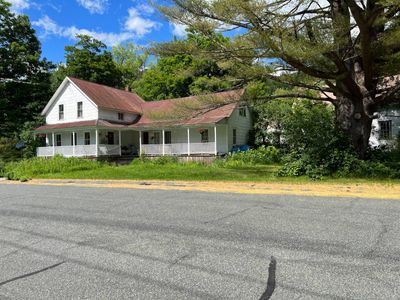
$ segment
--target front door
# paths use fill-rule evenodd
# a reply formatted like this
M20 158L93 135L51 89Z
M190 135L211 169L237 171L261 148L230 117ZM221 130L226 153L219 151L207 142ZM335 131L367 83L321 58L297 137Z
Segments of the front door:
M114 132L108 132L107 137L107 144L109 145L113 145L114 143Z
M149 144L149 132L143 132L143 144Z

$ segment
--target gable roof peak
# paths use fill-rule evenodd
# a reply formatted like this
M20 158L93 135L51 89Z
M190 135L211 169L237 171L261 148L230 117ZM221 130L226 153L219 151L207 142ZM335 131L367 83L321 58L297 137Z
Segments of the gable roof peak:
M90 99L100 108L120 111L141 114L142 112L142 105L145 101L141 97L135 93L128 91L84 80L73 77L67 77L67 79L86 95Z

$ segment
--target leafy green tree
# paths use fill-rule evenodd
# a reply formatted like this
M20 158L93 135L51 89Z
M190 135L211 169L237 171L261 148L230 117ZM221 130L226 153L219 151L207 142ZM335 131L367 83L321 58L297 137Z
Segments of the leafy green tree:
M175 55L173 56L161 57L156 64L151 65L145 72L140 80L133 82L132 89L134 90L146 100L152 101L153 100L159 100L169 98L189 96L189 86L192 82L192 79L188 70L192 63L192 57L188 55Z
M329 0L325 2L310 0L275 0L269 1L245 0L171 0L173 6L169 4L159 8L172 20L187 24L211 37L210 28L224 27L229 30L238 28L236 38L230 43L216 43L217 50L209 51L210 56L229 58L237 64L242 65L250 59L254 61L251 76L244 72L247 78L271 78L298 88L295 93L281 94L281 98L301 98L331 101L335 107L335 122L338 129L344 131L350 139L361 158L366 157L372 121L378 108L400 100L400 77L398 76L400 63L400 2L396 0ZM286 72L286 76L278 76L265 62L270 58L275 58L275 65ZM319 95L309 95L308 90L317 91Z
M86 35L76 35L79 40L75 45L65 47L66 66L60 65L53 76L52 83L53 88L58 86L66 75L114 87L122 87L122 74L113 60L112 53L106 50L106 45L100 41Z
M146 64L148 57L148 52L132 43L128 43L121 45L122 44L112 47L112 53L113 59L116 64L118 69L122 75L122 83L124 87L128 87L136 80L140 79L145 69Z
M219 65L215 60L205 56L193 56L188 48L192 49L210 49L215 48L213 40L202 34L193 30L189 29L187 39L181 40L173 40L173 42L156 45L152 48L153 53L157 55L159 59L145 71L141 79L132 83L132 88L146 100L158 100L168 98L183 97L195 94L225 90L233 87L235 83L229 76L229 70L230 66ZM215 34L215 40L222 43L229 39L219 34ZM177 49L183 49L179 52Z
M40 112L50 97L50 71L53 65L44 59L40 59L41 53L41 48L38 40L27 16L23 15L16 15L10 11L10 4L2 0L0 0L0 136L5 136L13 139L20 132L22 123L34 120Z

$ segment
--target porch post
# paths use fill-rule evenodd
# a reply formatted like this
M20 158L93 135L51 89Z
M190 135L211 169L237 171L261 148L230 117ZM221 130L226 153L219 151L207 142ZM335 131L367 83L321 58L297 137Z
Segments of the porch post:
M52 142L53 152L53 156L55 156L55 135L53 131L52 134Z
M95 148L96 146L95 152L95 156L98 157L98 130L96 127L95 134Z
M76 132L72 132L72 137L73 151L73 156L75 156L76 145L75 140L76 136Z
M227 123L226 128L226 141L227 153L229 153L229 149L230 151L229 146L229 126Z
M121 141L121 130L119 130L119 156L122 156Z
M165 131L166 130L162 129L162 154L164 157L165 153Z
M217 155L217 128L215 124L214 127L214 154Z
M142 132L143 131L139 130L139 157L142 153Z
M190 155L190 128L187 128L187 151L189 157Z

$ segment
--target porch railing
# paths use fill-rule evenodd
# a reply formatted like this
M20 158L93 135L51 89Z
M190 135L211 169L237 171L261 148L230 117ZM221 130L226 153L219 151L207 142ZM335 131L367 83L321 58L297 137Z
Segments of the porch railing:
M92 156L96 156L96 145L93 144L89 145L64 146L55 146L53 150L53 146L41 147L37 147L37 156L42 157L50 157L54 155L60 155L68 157L75 156L79 157ZM120 145L104 145L100 144L98 147L98 156L105 155L120 155Z
M164 155L177 155L198 154L215 154L215 142L208 142L206 143L180 143L164 144ZM142 152L146 155L163 155L163 144L142 144Z

